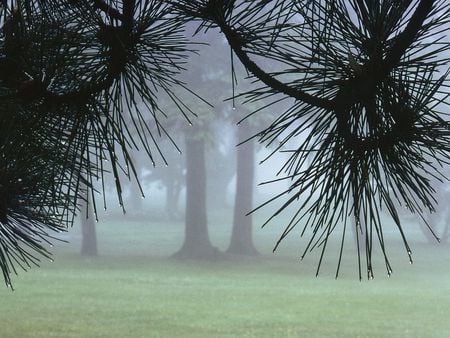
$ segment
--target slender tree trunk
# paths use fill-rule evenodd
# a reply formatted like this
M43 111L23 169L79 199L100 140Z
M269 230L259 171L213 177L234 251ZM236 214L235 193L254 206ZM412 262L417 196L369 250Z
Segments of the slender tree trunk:
M167 217L169 221L177 221L180 214L179 209L179 198L181 190L181 185L179 181L170 178L164 181L166 191L165 212Z
M364 224L361 223L360 226L357 227L355 218L352 215L350 225L351 223L351 228L355 245L355 247L360 249L363 253L365 252L366 240L366 232Z
M82 236L81 249L80 254L88 256L98 256L97 242L94 211L92 205L89 201L90 201L89 192L85 196L86 199L81 203L81 226Z
M231 239L229 247L227 251L228 253L244 255L257 255L258 253L253 243L252 232L252 215L246 215L253 207L253 190L255 165L254 163L255 153L254 142L253 139L237 147L236 195L235 195L233 225ZM250 136L250 126L245 120L237 129L238 139L240 143Z
M173 221L176 219L176 215L178 211L178 200L175 196L175 185L173 181L168 179L165 185L166 191L165 211L167 218L168 216L169 221Z
M440 202L436 207L437 208L435 212L427 212L424 214L425 222L420 221L420 227L429 244L433 245L437 245L440 243L447 243L449 234L450 210L446 206L446 202L450 197L450 192L448 187L445 183L435 180L431 183L436 190L435 198ZM429 226L433 230L434 234L430 231ZM438 241L434 235L435 235L440 239Z
M143 212L143 203L142 192L137 181L134 180L134 177L130 169L130 174L133 178L126 183L128 183L129 195L125 204L126 209L131 215L138 216L142 216ZM138 167L138 158L136 153L130 152L129 155L131 161L137 170ZM138 179L138 177L135 178Z
M450 226L450 214L446 209L444 216L444 226L442 230L440 230L441 228L437 226L441 219L440 214L433 213L426 216L426 220L430 226L433 230L435 234L439 239L439 243L428 227L424 222L420 222L420 227L429 244L436 245L446 243L448 242Z
M125 208L133 215L142 216L143 210L143 206L142 208L143 202L142 193L138 186L137 182L129 182L130 195L129 195L127 203L129 204L125 204Z
M211 244L208 231L206 200L206 174L205 151L205 140L193 138L186 136L186 199L185 222L185 238L183 246L174 256L180 258L209 259L215 258L219 251Z

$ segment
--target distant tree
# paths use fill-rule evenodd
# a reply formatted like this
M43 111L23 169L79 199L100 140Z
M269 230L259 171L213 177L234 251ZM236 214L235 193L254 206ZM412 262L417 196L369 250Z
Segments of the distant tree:
M268 108L272 103L267 104L264 100L259 100L258 104L245 102L237 109L241 111L241 115L229 116L237 126L235 129L235 152L236 160L235 169L236 177L233 218L231 241L227 252L235 254L246 255L257 255L258 253L253 242L253 211L257 208L254 204L255 188L256 162L256 153L262 148L260 143L257 142L260 131L265 129L272 120L273 112L260 112L254 116L254 111L264 110L264 108ZM269 144L265 145L266 150L273 151L279 146L279 141L276 146ZM276 108L283 106L280 101Z
M318 272L329 240L342 220L352 217L366 229L364 249L357 252L360 279L364 260L368 279L373 277L372 255L375 240L383 253L387 274L393 271L386 253L380 210L387 210L399 231L410 259L411 254L394 201L398 201L413 212L422 213L424 209L433 209L433 191L427 177L440 170L429 159L434 159L439 163L448 162L448 123L441 109L448 97L447 74L450 44L443 40L442 32L448 25L450 3L438 0L396 1L355 0L281 1L187 1L172 1L178 9L188 17L196 17L207 30L217 28L223 33L236 56L255 79L263 84L262 89L250 92L249 96L255 99L281 93L296 100L292 108L276 117L273 123L261 136L267 141L282 137L288 139L304 137L292 154L285 178L291 181L290 187L278 197L287 198L276 215L301 198L302 203L283 233L278 243L299 224L312 229L312 235L302 256L315 247L321 250ZM267 69L259 65L259 59L273 60L273 66ZM338 276L345 239L345 230L338 256ZM310 165L306 165L306 154L314 154Z
M186 169L183 157L178 154L176 159L175 156L170 156L167 167L155 167L150 169L150 173L146 178L147 181L157 181L165 188L165 198L164 207L165 215L169 221L174 221L179 220L181 216L181 212L179 208L180 201L180 197L183 187L184 189L186 184L185 171Z
M206 151L205 149L206 145L200 128L196 127L192 127L192 131L186 132L185 137L186 169L186 193L185 216L185 236L182 248L174 256L178 258L213 258L217 255L218 251L211 243L209 235L207 211L207 198L206 194L207 188L207 179L205 155Z
M208 194L208 180L215 179L208 176L208 166L206 162L209 149L216 152L215 156L218 157L217 148L220 142L214 139L213 121L222 119L221 101L225 99L227 91L223 89L225 84L224 77L226 73L223 66L224 60L223 50L225 46L218 34L209 34L196 37L196 43L209 44L198 46L199 56L191 60L188 64L190 70L186 82L195 92L201 92L210 105L189 105L197 108L194 112L197 116L190 126L183 128L185 141L184 148L186 163L185 183L186 187L185 222L185 238L181 249L175 253L175 257L182 258L200 258L215 259L218 254L218 249L213 246L209 238L208 223L208 210L212 199ZM195 27L191 23L188 27L188 31L195 32ZM220 194L224 196L225 192L221 190ZM216 190L213 194L219 194Z
M211 124L211 131L212 141L208 147L206 155L208 179L207 190L208 200L210 209L223 210L229 208L230 204L228 199L227 190L235 174L235 140L234 136L236 128L234 124L229 122L226 105L231 109L231 105L228 103L215 108L221 111ZM223 191L224 193L218 195L217 191ZM238 114L233 111L235 115Z
M436 192L434 197L438 203L437 204L434 210L423 215L423 220L420 224L420 228L422 231L429 244L437 244L436 238L439 238L439 243L448 243L450 235L450 209L448 205L450 194L450 185L447 177L432 178Z
M251 125L248 120L244 120L237 126L236 139L239 144L236 148L236 188L234 202L234 206L232 230L230 244L227 250L228 253L243 255L257 255L258 253L253 242L253 229L252 214L247 215L253 208L253 202L255 177L255 148Z
M94 211L89 193L86 191L82 196L82 201L80 204L80 214L81 236L81 247L80 251L81 255L90 256L98 256L97 240L96 227L97 216Z
M261 142L283 139L300 139L285 168L290 187L278 197L286 199L276 216L293 203L302 202L279 240L300 224L313 231L304 253L318 247L321 251L318 272L329 240L343 219L353 218L366 229L364 249L357 252L360 277L364 260L368 278L373 277L372 256L374 245L378 244L384 256L387 273L392 273L386 252L380 212L386 209L399 231L410 259L411 254L395 203L399 203L416 213L434 209L433 191L428 177L439 174L441 164L448 163L450 138L445 108L448 103L448 69L450 44L442 35L449 23L450 3L445 0L319 0L315 1L271 0L149 0L90 0L13 0L0 2L0 124L1 128L0 169L0 266L7 284L16 266L24 268L39 261L29 250L48 256L44 243L50 230L61 231L71 224L80 192L80 177L101 178L107 170L114 174L119 203L123 205L120 172L132 177L137 173L129 154L132 148L142 148L155 163L159 155L157 136L148 125L147 113L161 136L166 133L158 107L157 94L164 91L183 114L190 114L174 89L191 91L178 77L190 48L182 32L186 22L198 22L200 32L217 29L223 35L236 57L260 86L247 95L254 100L281 94L296 100L291 108L275 116L272 125L261 134ZM345 230L338 256L338 275L345 239ZM307 154L313 159L307 164Z

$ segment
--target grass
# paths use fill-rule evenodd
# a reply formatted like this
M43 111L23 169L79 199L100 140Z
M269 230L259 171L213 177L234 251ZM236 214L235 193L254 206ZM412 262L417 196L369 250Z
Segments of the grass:
M391 238L394 273L390 279L386 277L381 264L377 265L375 280L358 282L353 250L346 251L341 276L338 280L333 279L337 245L332 247L319 277L314 276L318 256L298 262L299 246L295 238L288 239L277 255L269 253L279 229L256 229L256 245L264 255L256 259L241 259L235 258L214 262L181 262L167 257L182 244L182 223L160 223L136 222L125 224L124 220L116 219L99 223L98 230L100 257L92 258L78 256L79 236L76 228L71 233L71 245L58 244L54 249L55 263L43 262L42 266L20 274L14 279L15 293L5 288L0 292L0 337L241 337L450 337L450 247L429 247L416 233L412 242L416 263L410 266L397 238ZM225 249L229 231L226 219L221 222L212 222L211 237L217 246Z

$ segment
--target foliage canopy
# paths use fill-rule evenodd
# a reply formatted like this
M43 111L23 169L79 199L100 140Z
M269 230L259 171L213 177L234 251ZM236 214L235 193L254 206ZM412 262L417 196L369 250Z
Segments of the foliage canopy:
M193 112L177 95L180 89L195 95L178 77L188 56L195 48L183 33L187 22L198 22L198 32L217 28L227 40L232 52L261 87L241 94L249 102L270 98L276 102L280 95L294 99L292 107L274 116L270 127L254 136L265 146L280 142L275 151L282 150L289 141L298 140L282 170L290 187L272 199L287 198L273 218L293 204L297 209L280 240L300 224L313 230L305 252L317 247L322 250L317 272L328 242L337 227L343 226L337 276L350 219L364 236L357 248L360 278L365 264L368 279L373 277L372 250L378 244L384 256L387 273L392 272L385 246L381 213L387 211L399 230L410 258L411 252L402 228L398 208L403 207L419 215L435 206L430 178L446 179L441 173L449 158L450 135L447 116L449 43L444 34L450 19L450 4L445 0L289 0L189 0L97 0L89 1L1 0L0 7L0 264L7 285L16 266L23 268L40 261L35 252L49 257L45 244L53 230L62 231L72 223L81 187L87 186L94 195L93 182L109 171L115 176L118 199L122 206L120 171L131 177L136 173L128 152L134 148L144 149L152 160L161 155L157 137L165 133L164 113L158 105L157 94L164 91L185 118L192 119Z

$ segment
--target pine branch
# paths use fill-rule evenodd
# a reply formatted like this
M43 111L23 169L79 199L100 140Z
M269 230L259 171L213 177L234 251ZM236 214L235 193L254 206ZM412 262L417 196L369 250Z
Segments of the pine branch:
M120 20L120 21L124 20L124 14L122 13L120 13L120 11L114 8L109 5L103 0L93 0L95 7L101 10L107 14L109 16L114 19Z
M423 28L423 24L428 17L434 6L436 0L421 0L404 30L396 37L394 42L387 54L383 62L384 74L385 75L389 74L398 64L408 48L410 48L412 43L415 41L419 31Z
M237 32L233 31L231 27L227 26L224 22L219 23L219 25L231 47L242 63L246 68L251 73L262 82L269 87L281 93L288 95L288 96L303 102L315 107L329 110L333 108L330 101L307 93L297 88L294 88L276 79L274 76L267 73L262 69L253 61L250 58L244 50L245 47L242 42L243 40Z

